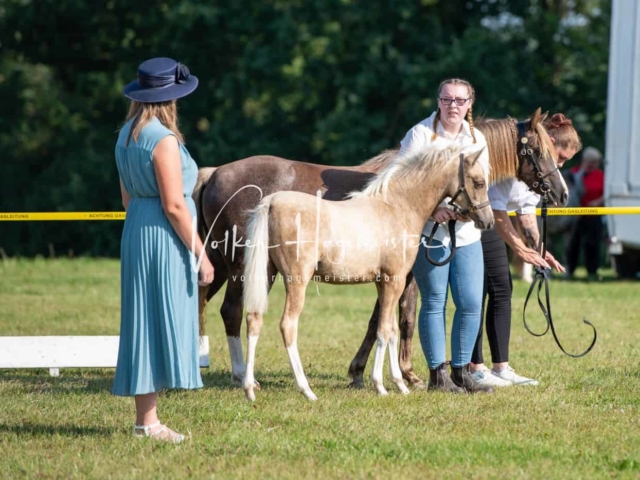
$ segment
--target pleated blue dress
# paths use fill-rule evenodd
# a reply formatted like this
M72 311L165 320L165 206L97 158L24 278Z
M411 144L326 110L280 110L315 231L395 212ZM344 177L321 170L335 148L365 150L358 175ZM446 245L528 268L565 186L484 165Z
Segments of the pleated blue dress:
M203 386L199 368L198 300L197 275L194 256L179 238L163 211L153 164L153 151L160 140L173 133L156 118L143 128L137 142L132 137L126 146L132 121L128 122L120 132L115 151L116 162L120 178L131 199L128 207L121 240L121 320L118 359L112 393L121 396L132 396L156 392L163 389L195 389ZM185 200L193 218L197 216L191 195L197 179L197 166L184 146L180 144L181 166Z

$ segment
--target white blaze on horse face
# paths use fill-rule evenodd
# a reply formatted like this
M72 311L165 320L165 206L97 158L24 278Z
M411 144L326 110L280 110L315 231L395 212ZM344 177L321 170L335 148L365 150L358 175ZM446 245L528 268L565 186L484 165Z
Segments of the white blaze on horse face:
M243 350L241 338L239 337L228 336L227 338L232 366L232 383L241 384L245 376L246 368L245 362L243 356Z
M572 154L569 159L575 155L575 149L570 149L560 150L561 154L559 154L559 149L556 147L556 153L559 159L557 163L560 167L564 164L566 155ZM559 169L556 172L556 173L560 180L562 187L567 194L567 202L564 203L563 206L568 202L569 188L566 182L564 177L561 173ZM559 205L562 203L560 198L556 199L556 204Z
M567 192L567 202L565 202L562 206L566 205L566 204L568 201L568 197L569 189L564 177L560 172L560 170L557 170L557 173L559 177L565 192ZM561 204L561 199L558 199L556 203L559 204Z

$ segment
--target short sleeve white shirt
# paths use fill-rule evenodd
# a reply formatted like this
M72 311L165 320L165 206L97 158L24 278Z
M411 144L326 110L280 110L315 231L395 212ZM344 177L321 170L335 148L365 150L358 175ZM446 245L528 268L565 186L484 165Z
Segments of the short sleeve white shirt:
M535 214L537 206L540 200L540 196L534 192L530 190L526 184L516 179L511 178L502 181L494 185L489 188L489 199L492 209L497 210L510 212L514 211L519 214Z

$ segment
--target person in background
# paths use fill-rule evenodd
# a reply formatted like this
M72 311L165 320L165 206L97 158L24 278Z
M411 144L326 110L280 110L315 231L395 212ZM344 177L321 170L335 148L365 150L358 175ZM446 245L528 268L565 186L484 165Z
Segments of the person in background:
M123 204L127 213L121 240L121 321L119 351L112 394L135 397L136 418L132 435L179 444L186 437L159 423L157 412L158 391L165 389L194 389L203 387L199 367L198 304L198 286L212 283L214 272L194 227L196 208L191 196L197 177L197 166L186 149L178 125L176 99L186 96L196 89L198 81L185 66L169 58L154 58L141 64L138 69L138 78L124 88L124 95L131 100L128 117L118 136L115 152Z
M579 217L577 224L573 230L567 250L567 274L569 278L573 276L578 265L581 248L584 244L584 262L587 269L589 279L596 280L600 263L600 252L603 234L603 217L599 215L585 215ZM583 194L581 200L581 207L600 207L604 205L604 173L601 168L602 156L599 150L593 147L588 147L583 150L581 164L571 170L574 177L583 185Z

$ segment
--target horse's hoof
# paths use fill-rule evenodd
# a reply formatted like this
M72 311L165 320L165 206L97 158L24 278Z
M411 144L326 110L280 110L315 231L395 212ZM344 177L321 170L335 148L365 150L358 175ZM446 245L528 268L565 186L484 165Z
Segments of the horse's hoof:
M376 389L378 394L382 396L384 396L388 395L388 391L383 387L385 386L377 386Z
M398 384L398 388L401 394L402 393L403 395L407 395L411 392L409 390L404 383L400 383L402 384Z
M412 385L410 385L413 389L417 391L422 390L427 390L428 388L427 384L424 383L424 382L420 382Z
M244 376L240 377L232 375L231 379L231 383L233 387L245 388L244 387ZM256 380L254 380L254 388L257 390L261 390L260 383Z
M255 402L256 399L254 391L252 389L250 390L245 390L245 394L248 401L249 400L251 402Z
M305 397L310 401L315 401L317 400L317 396L310 390L308 390L302 392Z
M424 382L412 371L406 371L408 372L403 372L403 376L404 380L406 380L411 387L420 388L424 388Z
M244 378L242 378L235 376L232 375L231 378L231 383L233 387L243 387L244 382Z
M352 389L363 389L365 386L364 381L360 380L356 381L356 379L349 384L347 388Z

